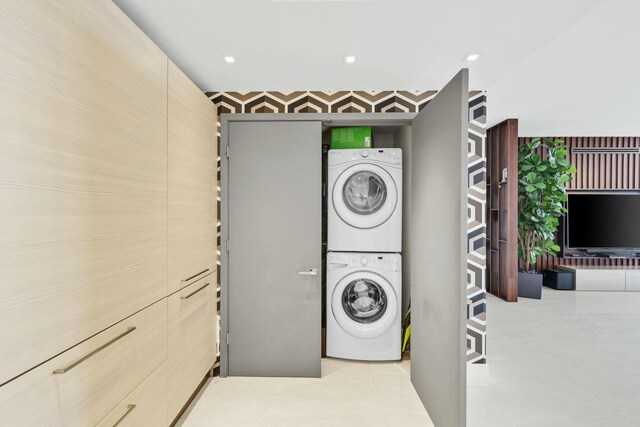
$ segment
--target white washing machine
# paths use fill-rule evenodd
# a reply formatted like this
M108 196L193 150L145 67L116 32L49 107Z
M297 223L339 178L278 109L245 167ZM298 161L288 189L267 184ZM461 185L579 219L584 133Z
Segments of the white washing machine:
M399 360L401 356L401 295L402 289L401 258L400 254L364 253L327 253L327 310L326 351L327 356L347 359L380 361L385 360Z
M369 149L351 149L329 150L328 157L328 251L375 252L401 252L402 238L402 149Z

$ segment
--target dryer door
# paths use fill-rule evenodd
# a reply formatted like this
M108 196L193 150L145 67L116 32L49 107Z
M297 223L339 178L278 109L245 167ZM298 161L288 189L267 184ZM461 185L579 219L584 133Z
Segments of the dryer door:
M331 310L338 324L348 333L358 338L373 338L381 335L386 332L393 323L399 312L398 299L395 291L389 282L383 277L373 272L362 271L349 274L340 281L334 289L331 298Z
M353 227L365 229L377 227L389 219L395 210L398 202L398 189L391 175L382 167L372 164L357 164L343 171L337 179L332 190L332 199L334 208L341 219Z

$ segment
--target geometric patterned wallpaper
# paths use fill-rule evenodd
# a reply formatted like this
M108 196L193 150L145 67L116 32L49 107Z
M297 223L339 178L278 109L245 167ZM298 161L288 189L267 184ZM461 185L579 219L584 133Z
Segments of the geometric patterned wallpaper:
M467 272L467 298L472 301L467 310L467 362L472 363L486 363L486 304L485 283L486 255L485 247L486 227L485 207L486 203L486 162L485 149L486 127L486 96L484 91L474 91L469 93L468 169ZM274 91L267 92L255 91L253 92L211 92L205 93L216 106L218 114L229 113L350 113L418 112L436 95L437 91ZM218 224L218 317L220 296L220 224ZM218 157L218 212L220 197L220 161ZM220 124L218 120L218 145L220 141Z
M467 361L473 363L486 363L486 249L485 245L486 237L486 96L484 92L471 92L469 102L468 158L467 223L467 297L471 302L467 314Z

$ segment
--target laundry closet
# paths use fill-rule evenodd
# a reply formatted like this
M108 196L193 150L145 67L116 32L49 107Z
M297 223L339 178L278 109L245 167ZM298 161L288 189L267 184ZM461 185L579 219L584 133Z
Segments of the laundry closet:
M410 127L406 125L389 126L335 127L328 123L323 129L323 272L322 276L323 318L322 324L323 356L365 361L396 361L401 359L402 340L403 296L409 294L409 280L403 285L402 254L409 251L402 249L403 213L407 216L408 187L403 186L403 172L409 157L403 159L403 145L407 150L410 145Z
M466 409L466 230L468 99L468 71L463 69L420 113L336 114L233 114L221 116L221 376L253 376L320 377L324 325L326 325L326 356L360 360L400 360L400 323L411 300L411 381L431 416L449 425L460 424ZM326 151L332 128L371 126L374 146L370 148Z
M377 252L403 255L401 262L401 271L409 271L409 228L410 199L411 126L407 124L386 125L376 125L371 127L372 147L337 149L331 149L331 137L338 127L329 121L322 129L323 166L322 190L323 198L323 247L323 288L326 283L326 252ZM350 206L345 193L350 178L358 178L360 174L380 196L377 200L372 200L373 206ZM409 274L402 276L401 309L401 316L409 309ZM331 232L334 243L333 247L328 246L329 233L328 224L329 212L331 212L333 225ZM333 158L330 166L329 149ZM334 175L330 177L330 167ZM343 177L337 182L339 176Z

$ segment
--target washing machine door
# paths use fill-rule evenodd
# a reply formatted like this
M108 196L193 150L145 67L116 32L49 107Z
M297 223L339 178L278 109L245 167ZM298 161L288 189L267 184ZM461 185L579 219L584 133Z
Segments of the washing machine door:
M389 282L383 277L375 273L366 271L352 273L344 277L334 288L331 298L331 307L334 318L343 330L357 338L373 338L381 335L386 332L393 323L399 311L397 295Z
M390 174L384 169L378 165L365 163L352 166L341 173L334 184L332 191L332 199L334 208L338 216L345 222L353 227L365 229L377 227L389 219L396 209L398 198L398 192L396 184Z

